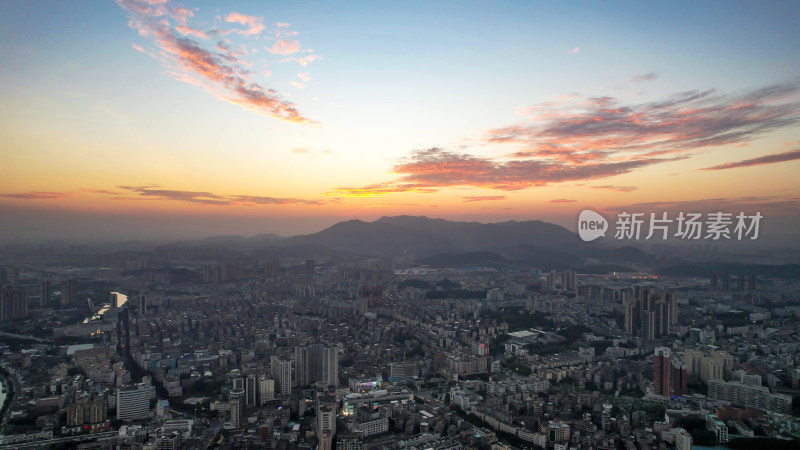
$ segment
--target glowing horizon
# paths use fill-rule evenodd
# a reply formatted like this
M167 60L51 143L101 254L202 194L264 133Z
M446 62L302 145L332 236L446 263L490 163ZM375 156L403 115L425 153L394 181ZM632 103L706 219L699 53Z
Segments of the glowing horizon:
M585 206L600 210L653 206L760 208L775 216L800 216L800 66L786 56L800 53L795 29L798 13L791 3L731 5L727 2L652 6L623 3L570 5L517 3L405 4L267 5L260 2L187 3L165 0L122 0L100 5L0 2L3 66L0 70L2 160L7 168L0 191L0 209L11 219L2 230L7 236L32 236L42 213L58 220L90 223L111 230L112 216L149 218L151 224L183 217L263 219L283 230L315 231L340 220L402 214L487 221L541 219L565 225ZM59 237L58 222L40 229L43 236ZM208 235L223 226L208 226Z

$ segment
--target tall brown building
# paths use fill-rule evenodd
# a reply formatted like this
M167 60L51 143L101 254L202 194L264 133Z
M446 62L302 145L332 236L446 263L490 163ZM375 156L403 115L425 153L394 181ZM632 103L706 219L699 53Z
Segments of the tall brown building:
M669 348L663 347L656 347L654 355L654 394L664 396L676 396L688 393L687 378L687 370L683 361L676 355L671 355Z

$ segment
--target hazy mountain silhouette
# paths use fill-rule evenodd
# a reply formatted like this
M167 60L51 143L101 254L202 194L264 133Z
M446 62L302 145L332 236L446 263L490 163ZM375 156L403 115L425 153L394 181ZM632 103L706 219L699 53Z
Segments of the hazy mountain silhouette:
M597 245L583 243L576 234L560 226L540 221L512 221L486 224L474 222L461 222L413 216L397 216L393 217L383 217L373 222L354 220L339 223L317 233L292 237L278 241L273 244L279 246L314 245L331 249L336 252L373 256L389 257L407 255L425 259L433 265L514 265L567 267L580 263L586 258L601 258L604 253L612 251ZM614 251L610 259L616 262L637 262L642 258L639 251ZM631 253L630 261L626 260L627 253Z
M438 233L377 221L369 223L358 220L351 220L338 223L317 233L292 237L283 240L280 245L303 245L314 244L324 246L336 251L341 252L375 256L399 256L406 254L417 256L428 256L443 252L464 250L455 246L444 236Z

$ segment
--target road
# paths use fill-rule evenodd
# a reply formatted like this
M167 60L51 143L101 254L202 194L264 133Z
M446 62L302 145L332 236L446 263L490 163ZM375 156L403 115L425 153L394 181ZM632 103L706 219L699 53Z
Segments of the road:
M34 441L23 443L17 443L0 445L0 449L11 449L34 448L38 448L61 443L76 442L91 441L103 438L118 436L118 431L109 431L107 432L102 432L83 435Z
M0 331L0 336L4 336L17 339L32 340L41 343L51 343L54 341L50 340L42 339L37 337L26 335L22 335L14 333Z

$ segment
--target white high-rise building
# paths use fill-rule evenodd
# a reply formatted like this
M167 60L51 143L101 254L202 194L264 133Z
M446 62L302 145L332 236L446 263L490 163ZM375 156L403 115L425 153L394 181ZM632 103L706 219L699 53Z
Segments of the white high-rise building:
M150 388L143 385L139 385L134 387L121 388L117 390L116 396L117 420L128 421L139 419L147 419L150 415Z
M262 375L259 380L259 404L263 406L266 403L274 399L275 395L275 384L274 380L269 378L265 375Z
M322 371L320 380L332 385L338 387L338 346L330 346L322 348Z
M272 356L271 361L271 376L275 382L275 390L282 396L290 395L292 391L292 383L293 379L292 374L292 360L284 360L277 356Z

